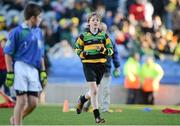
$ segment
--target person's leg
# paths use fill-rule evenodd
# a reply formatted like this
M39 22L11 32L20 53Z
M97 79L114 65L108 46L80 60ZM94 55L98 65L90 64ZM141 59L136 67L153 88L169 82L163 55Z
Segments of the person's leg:
M91 105L91 100L89 99L86 103L85 105L84 103L83 111L88 112Z
M90 90L85 94L85 98L89 100L85 103L87 104L84 104L83 110L86 112L88 112L91 104L90 95Z
M83 107L85 103L85 102L89 100L91 96L90 93L90 89L85 95L81 95L78 100L77 108L76 109L77 114L81 114Z
M153 105L154 103L154 99L153 92L148 92L148 104Z
M14 84L13 84L15 91L16 89L16 103L14 109L14 111L13 115L10 120L12 124L17 125L21 125L22 121L23 109L27 103L27 92L28 82L26 76L27 71L26 66L23 65L24 63L17 61L16 60L14 67L14 75L15 73Z
M39 95L39 93L42 89L39 79L39 74L37 69L33 67L30 67L28 64L27 67L27 72L28 86L28 90L27 88L28 92L27 93L28 97L28 101L25 107L24 108L23 114L23 118L29 115L36 107L38 103Z
M108 73L106 76L106 72L103 77L101 83L100 88L99 92L100 90L100 99L101 103L100 103L102 111L104 112L108 112L109 111L110 99L110 87L111 77Z
M83 68L85 77L87 82L94 82L95 84L96 76L94 69L94 64L83 64ZM86 94L79 97L77 106L76 110L77 114L80 114L81 113L85 102L89 100L87 99L90 99L91 98L90 89Z
M96 84L96 82L88 82L89 88L90 88L90 92L91 102L93 109L98 109L98 93L97 95L98 91L98 88Z
M11 119L13 120L13 124L16 125L21 125L22 123L22 119L23 111L22 107L23 109L27 103L27 94L23 94L21 95L17 95L16 100L16 104L15 104L13 117Z
M133 89L127 89L128 93L127 98L127 104L134 104L134 94Z
M24 118L30 114L36 107L38 103L38 93L36 92L28 92L28 97L27 104L25 105L23 113L22 118Z
M136 104L142 104L143 103L142 94L142 90L141 89L137 89L136 94Z
M149 96L148 92L143 91L143 104L148 104L148 94Z
M90 88L91 102L93 108L93 112L96 123L103 123L106 121L100 117L100 114L98 104L98 87L96 83L97 82L88 82L89 88Z

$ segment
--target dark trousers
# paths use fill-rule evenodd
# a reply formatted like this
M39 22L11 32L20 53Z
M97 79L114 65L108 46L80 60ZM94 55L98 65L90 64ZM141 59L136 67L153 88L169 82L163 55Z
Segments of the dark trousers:
M127 89L127 99L126 103L129 104L141 104L142 102L142 94L140 89Z
M152 105L154 104L154 97L153 92L146 92L142 91L143 99L143 104Z
M6 73L6 70L0 70L0 89L3 85L4 89L4 93L9 96L10 96L10 92L9 88L5 85L6 75L7 71Z

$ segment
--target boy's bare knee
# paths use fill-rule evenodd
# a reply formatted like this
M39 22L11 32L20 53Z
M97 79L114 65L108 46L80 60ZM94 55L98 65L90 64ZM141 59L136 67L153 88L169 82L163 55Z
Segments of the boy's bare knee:
M97 94L97 90L93 90L92 93L92 95L96 96Z
M23 108L26 104L26 102L21 102L23 101L19 102L18 101L18 105L22 107Z
M23 98L18 98L16 102L16 104L17 104L21 107L23 108L27 103L27 99Z
M32 108L36 108L37 106L37 102L36 101L32 101L29 103L29 107Z

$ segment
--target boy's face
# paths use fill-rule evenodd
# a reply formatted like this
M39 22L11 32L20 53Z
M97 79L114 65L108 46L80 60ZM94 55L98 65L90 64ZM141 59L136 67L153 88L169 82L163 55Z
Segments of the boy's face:
M36 17L34 16L30 19L32 19L32 22L33 26L39 26L42 20L42 14L40 14Z
M138 53L134 54L134 59L137 61L141 60L140 59L140 57Z
M154 61L152 57L148 57L146 61L147 64L150 65L154 63Z
M5 44L6 40L4 39L0 41L0 47L3 48L5 47Z
M96 29L100 28L100 19L96 16L92 16L89 21L88 23L91 28L98 28Z

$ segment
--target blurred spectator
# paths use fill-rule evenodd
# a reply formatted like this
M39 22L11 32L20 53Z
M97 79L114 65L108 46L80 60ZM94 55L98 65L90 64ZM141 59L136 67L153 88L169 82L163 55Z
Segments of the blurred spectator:
M145 0L145 21L152 23L152 16L154 12L154 9L151 3L149 1L151 0Z
M19 12L23 10L25 3L26 0L15 0L10 4L8 5L10 5L9 10L18 10Z
M130 6L135 3L135 0L126 0L126 6L125 4L126 8L126 15L128 15L129 14Z
M51 5L51 1L49 0L43 0L42 8L44 12L52 11L53 9Z
M141 21L145 19L145 5L143 1L144 0L136 0L135 3L130 6L129 13L130 14L134 15L134 16L137 21Z
M164 20L166 28L168 29L172 29L172 14L173 12L176 8L176 2L178 1L174 0L169 0L166 5L165 8L165 17L164 15L165 19Z
M164 7L166 4L168 0L151 0L151 2L153 6L154 10L154 14L152 15L156 16L160 16L161 19L163 19L163 16L165 12L165 8Z
M179 38L180 36L180 23L179 25L180 19L180 0L177 0L177 3L176 8L172 14L173 14L172 17L172 22L174 34L178 36Z
M9 27L9 29L11 29L19 25L19 17L18 16L14 16L11 23Z
M113 13L116 12L119 4L118 5L119 1L120 0L112 0L114 1L110 0L103 0L104 4L106 8L106 10L111 10Z
M113 24L113 15L112 11L107 11L103 19L103 22L107 25L108 31L109 29Z
M6 21L5 17L2 15L0 15L0 31L6 31L7 30Z
M2 35L0 35L0 65L1 63L0 68L0 88L3 86L5 94L9 96L10 96L10 92L9 88L5 85L6 76L7 70L6 69L5 56L3 50L4 46L5 48L6 36Z
M175 51L174 60L180 63L180 43L179 43L176 48Z
M155 63L155 62L152 56L146 56L145 59L145 61L143 65L142 64L141 75L142 90L143 98L143 103L146 104L154 104L154 96L157 91L158 91L159 87L160 80L161 80L164 74L164 72L162 68L159 64Z
M140 64L139 62L140 58L138 53L133 53L131 57L129 57L124 66L124 76L125 74L124 86L127 90L127 99L126 103L129 104L139 104L141 101L140 97L141 99L140 92Z

